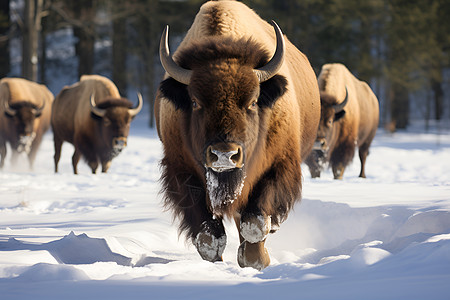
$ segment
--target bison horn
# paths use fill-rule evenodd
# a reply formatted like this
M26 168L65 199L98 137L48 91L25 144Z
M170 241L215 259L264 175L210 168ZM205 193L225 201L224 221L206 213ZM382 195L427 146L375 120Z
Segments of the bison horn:
M274 76L282 66L284 59L285 47L285 43L283 35L279 27L276 22L272 20L271 23L275 30L276 36L276 49L274 54L271 60L267 64L260 68L254 70L254 71L258 78L261 83L268 80Z
M346 93L345 99L344 99L342 103L334 105L333 106L334 109L336 113L342 111L346 104L347 104L348 100L348 92L347 87L345 87Z
M13 117L17 114L17 111L9 106L9 104L7 100L6 99L4 103L5 113L10 116Z
M192 70L185 69L179 66L173 59L170 53L168 42L168 30L169 26L167 25L164 30L161 37L160 44L159 52L160 56L160 60L163 67L168 74L170 76L179 82L188 85L190 81Z
M91 112L101 118L105 116L106 112L106 110L105 109L101 109L96 106L94 94L91 94L90 102L91 106Z
M42 106L36 109L33 109L32 112L36 117L41 115L42 112L46 104L45 100L44 99Z
M138 91L137 95L138 99L138 104L136 108L129 109L128 111L131 117L133 117L137 115L141 110L143 106L143 103L142 96Z

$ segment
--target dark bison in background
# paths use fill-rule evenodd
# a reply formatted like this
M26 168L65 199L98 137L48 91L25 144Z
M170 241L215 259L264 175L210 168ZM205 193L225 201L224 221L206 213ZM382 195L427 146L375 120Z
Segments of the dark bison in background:
M239 231L241 243L238 252L238 265L262 269L271 262L264 245L268 232L274 232L285 219L296 201L301 198L301 162L312 149L320 117L320 100L316 78L307 58L285 38L275 23L269 24L242 3L233 1L206 2L202 6L186 36L172 58L168 46L168 27L164 30L160 46L160 59L167 73L160 85L155 104L155 110L158 133L164 147L162 183L165 194L165 203L180 219L180 232L185 232L192 241L203 259L210 261L220 261L226 245L226 235L222 221L224 217L234 218Z
M58 163L60 158L62 145L65 140L74 145L75 149L72 159L73 171L77 174L77 165L81 156L86 160L93 173L95 173L100 161L102 168L102 172L107 172L113 158L117 156L126 146L131 121L142 108L143 102L139 93L137 108L132 108L132 103L127 99L121 97L116 86L107 78L96 75L84 75L79 82L63 88L57 96L53 104L51 123L54 135L54 141L55 153L54 157L55 167L55 172L58 172Z
M12 151L12 165L16 164L19 153L26 153L29 159L30 167L33 167L37 152L42 140L43 134L50 128L50 122L51 108L54 97L47 87L25 79L17 78L3 78L0 82L0 167L4 167L5 158L7 153L6 143L9 143Z
M355 78L343 64L326 64L322 68L318 78L321 102L321 118L314 149L306 161L312 177L320 177L320 172L328 162L331 167L335 179L342 179L346 167L353 159L356 145L359 149L359 155L361 163L360 177L365 178L365 162L369 152L369 148L376 133L379 120L379 106L378 101L368 84Z

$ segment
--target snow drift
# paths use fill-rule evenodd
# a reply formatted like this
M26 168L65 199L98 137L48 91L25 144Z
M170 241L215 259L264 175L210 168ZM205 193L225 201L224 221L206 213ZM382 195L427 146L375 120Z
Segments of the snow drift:
M390 135L380 131L374 141L367 163L367 180L358 178L359 164L356 160L347 170L343 181L334 181L329 170L321 178L312 180L304 167L303 199L277 233L268 237L266 244L271 254L271 265L261 272L249 268L241 269L237 264L238 235L233 223L226 223L228 244L224 254L224 262L212 263L202 261L194 247L179 237L171 215L162 208L158 181L161 146L155 132L146 127L146 116L139 116L132 125L127 149L116 158L107 174L91 175L88 166L80 162L78 176L72 174L71 163L72 147L66 143L63 147L59 174L53 174L53 145L51 133L46 134L33 171L29 171L26 163L13 170L8 161L0 176L0 287L2 299L128 299L148 297L160 299L223 299L253 297L260 299L279 297L286 299L447 299L450 292L450 143L450 133L403 132Z

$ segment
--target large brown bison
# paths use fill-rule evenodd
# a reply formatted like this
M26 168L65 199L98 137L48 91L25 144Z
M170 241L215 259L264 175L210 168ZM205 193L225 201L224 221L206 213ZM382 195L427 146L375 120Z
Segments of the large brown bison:
M160 58L167 75L160 85L155 104L157 130L164 147L162 183L165 194L165 203L180 219L180 232L185 232L192 241L203 259L210 261L220 261L226 244L226 235L222 221L224 217L234 218L239 231L241 243L238 252L238 265L262 269L271 262L264 245L268 232L274 232L280 223L284 221L294 204L301 196L301 162L312 148L320 116L320 101L316 78L307 58L286 39L274 22L270 25L242 3L232 1L206 2L202 6L186 36L172 58L168 46L168 27L164 30L160 45Z
M107 78L97 75L84 75L79 82L63 88L53 103L51 123L54 135L54 141L55 153L54 157L55 167L55 172L58 172L58 163L60 158L62 145L65 140L74 145L75 149L72 159L73 171L77 174L77 165L82 155L86 161L94 174L100 162L102 166L102 172L107 172L113 158L117 156L126 146L131 121L142 108L143 102L139 93L137 108L132 108L132 103L127 99L121 97L116 86Z
M379 120L379 106L378 101L368 84L355 78L343 64L325 64L322 69L318 79L321 101L321 118L314 149L306 161L313 178L320 177L320 173L326 163L330 164L335 179L342 179L346 167L353 159L356 145L359 149L359 155L361 163L360 177L365 178L365 162L369 152L369 148L376 133Z
M54 97L52 93L45 86L25 79L17 78L3 78L0 82L0 167L1 169L4 165L7 150L6 145L8 142L12 150L12 164L16 163L19 153L23 152L27 154L29 159L30 167L32 167L44 133L50 128L50 122L51 108Z

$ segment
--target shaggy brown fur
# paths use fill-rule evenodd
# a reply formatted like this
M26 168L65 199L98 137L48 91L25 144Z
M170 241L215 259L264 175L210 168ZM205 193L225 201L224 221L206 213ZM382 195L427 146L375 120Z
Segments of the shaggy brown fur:
M286 39L286 51L284 63L277 75L260 84L252 69L265 65L274 51L276 42L273 28L242 3L231 1L208 2L203 5L186 37L173 56L180 66L194 71L188 87L168 76L160 85L155 104L155 113L158 132L164 147L162 182L166 205L180 218L180 230L186 232L196 245L199 252L205 259L220 260L220 250L215 257L207 258L199 247L203 241L198 241L199 232L209 232L211 240L223 238L225 234L221 220L226 216L234 218L239 229L241 220L261 217L271 219L272 229L284 221L295 202L301 195L301 160L311 151L320 116L319 105L319 95L314 73L306 57ZM244 152L244 166L242 170L234 170L217 175L219 187L231 185L231 190L242 181L244 186L234 202L225 204L218 208L213 207L206 176L215 173L205 168L205 152L208 146L219 143L240 145ZM261 268L267 266L269 259L262 240L258 247L248 246L241 254L246 256L239 262L252 261L251 266ZM241 242L247 242L241 234Z
M36 157L43 135L50 128L50 120L51 108L54 97L52 93L43 85L19 78L3 78L0 83L0 167L3 167L6 155L6 143L10 144L12 151L12 162L15 163L18 157L19 152L25 151L27 153L30 165L32 167ZM5 110L5 102L16 112L14 116L8 114ZM25 145L24 142L27 138L30 145ZM39 108L43 108L41 112Z
M311 154L306 161L310 169L312 177L320 177L320 172L324 165L328 162L332 169L335 179L342 179L346 167L353 159L356 145L359 149L359 155L361 163L361 168L360 177L365 177L365 163L369 150L370 145L375 135L378 125L379 115L378 100L368 85L364 82L360 81L349 72L346 67L340 64L327 64L323 66L318 79L321 98L321 119L318 131L316 143L321 145L321 149L315 149ZM343 111L336 112L333 106L341 103L345 97L345 88L347 88L348 94L348 101Z
M132 104L128 99L121 98L116 87L109 79L96 75L85 76L79 82L63 88L57 96L53 105L52 118L51 123L54 134L55 154L54 158L55 164L55 172L58 172L58 163L60 158L62 145L65 140L74 145L75 151L72 159L73 171L77 174L77 165L81 155L86 161L94 174L100 162L102 166L102 172L107 172L113 158L119 154L122 149L115 149L115 141L120 140L125 146L132 118L129 112ZM94 95L97 107L107 111L103 118L91 113L90 96Z

